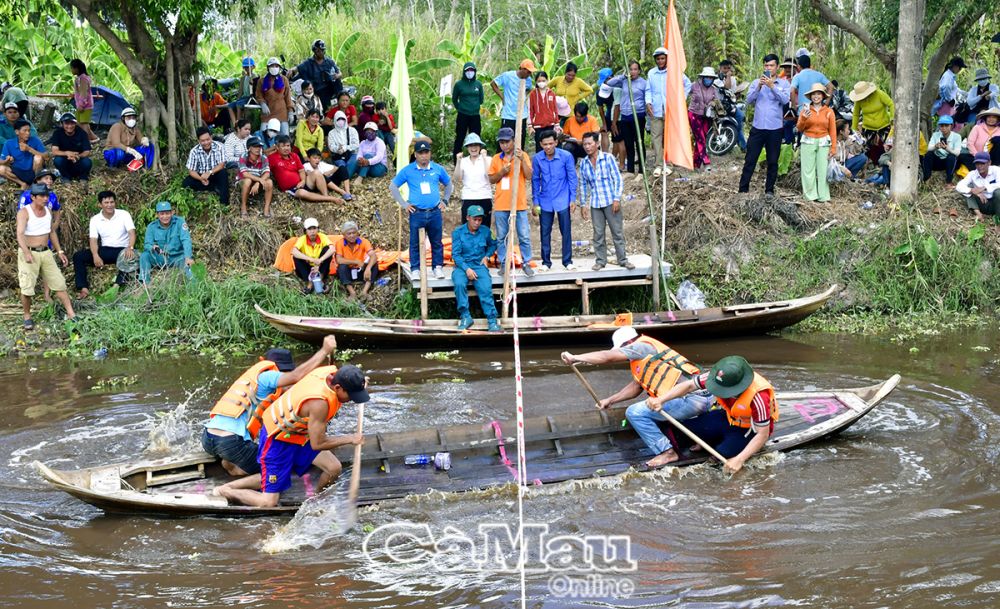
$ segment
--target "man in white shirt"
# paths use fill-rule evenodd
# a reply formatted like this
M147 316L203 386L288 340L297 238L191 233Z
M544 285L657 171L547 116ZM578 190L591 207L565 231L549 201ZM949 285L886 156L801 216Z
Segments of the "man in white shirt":
M963 196L968 207L974 214L976 220L983 220L983 214L1000 215L1000 167L990 165L990 154L986 152L980 152L974 156L975 171L970 172L956 185L956 191Z
M103 190L98 196L98 201L101 211L90 219L89 228L89 249L78 250L73 256L76 288L80 299L86 299L89 295L88 265L101 268L106 264L115 264L120 256L127 260L135 257L134 246L136 239L136 232L132 217L127 211L116 209L115 193ZM125 273L119 272L115 282L120 286L124 285L126 278Z

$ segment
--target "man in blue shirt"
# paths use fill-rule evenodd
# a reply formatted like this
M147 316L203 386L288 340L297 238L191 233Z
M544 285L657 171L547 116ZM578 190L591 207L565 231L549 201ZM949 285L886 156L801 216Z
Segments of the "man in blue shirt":
M316 39L312 46L313 56L304 60L295 68L290 71L289 79L302 78L313 84L315 94L319 96L324 108L329 108L332 100L336 98L343 89L342 74L335 62L325 56L326 44L322 39Z
M201 440L203 450L220 459L222 465L231 476L242 476L259 474L261 470L258 460L258 445L248 428L251 418L263 403L269 403L280 395L279 389L289 388L326 361L327 357L337 349L334 335L324 337L323 346L307 361L296 367L288 349L269 349L262 359L242 374L211 410L209 420L205 422Z
M0 176L16 183L22 190L27 188L33 183L36 173L42 170L49 156L44 145L38 137L31 135L31 127L29 122L19 118L14 124L14 138L6 140L0 150Z
M562 264L567 271L575 270L572 259L571 212L570 203L576 199L577 181L573 154L557 147L555 132L550 129L542 133L539 138L542 150L533 157L532 189L533 199L536 205L540 206L540 235L542 266L539 271L551 271L551 237L553 224L557 216L562 244Z
M15 139L14 124L20 119L27 121L31 128L31 135L39 138L37 130L31 121L23 117L17 103L13 102L7 102L4 107L4 120L0 120L0 147L6 140Z
M490 230L481 226L485 215L484 209L478 205L470 205L467 212L467 222L457 227L452 234L452 256L456 267L452 274L457 307L460 319L459 329L464 330L469 328L475 323L469 311L468 284L472 281L484 313L488 320L490 332L500 332L501 328L497 321L497 314L492 291L492 277L486 265L488 258L496 252L498 245Z
M420 264L419 229L425 228L431 244L432 256L432 270L436 279L445 279L443 268L444 260L442 239L443 221L442 213L452 193L453 185L450 177L443 167L431 161L431 144L425 140L419 140L414 145L415 161L407 166L394 177L390 184L390 191L395 200L409 215L410 240L409 244L410 264L411 271L419 270ZM399 187L407 184L407 198L403 198ZM439 184L444 186L443 198L439 190Z
M822 84L826 87L827 95L826 100L831 100L833 95L834 88L831 81L822 73L816 70L811 68L811 59L805 49L800 49L797 54L796 61L801 70L791 79L790 105L794 108L809 104L807 99L800 99L799 93L810 90L817 83Z
M517 121L517 105L519 93L520 81L525 79L525 101L521 116L522 126L520 149L524 148L527 129L528 110L527 103L527 94L533 88L531 76L537 69L531 60L525 59L520 64L519 69L505 72L496 77L491 83L492 90L503 100L501 112L501 128L508 127L516 131Z
M778 168L778 162L783 135L783 106L789 102L790 94L790 83L778 77L778 55L768 54L763 58L763 75L752 83L748 91L746 104L755 108L751 130L747 143L747 150L738 189L738 193L748 193L750 182L762 150L766 150L766 164L765 197L773 197Z
M190 267L194 264L190 232L184 218L175 216L170 201L160 201L155 205L157 219L147 226L144 241L144 250L140 256L139 265L139 278L142 283L148 282L151 270L154 265L160 268L171 267L183 268L188 278L193 276Z

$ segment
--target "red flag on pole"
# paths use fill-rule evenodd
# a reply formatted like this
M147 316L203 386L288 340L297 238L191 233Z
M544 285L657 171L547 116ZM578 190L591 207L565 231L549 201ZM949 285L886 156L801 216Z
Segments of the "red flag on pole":
M687 64L680 28L673 0L670 0L666 21L665 46L668 52L664 125L664 160L669 163L692 170L693 166L693 153L691 143L691 134L683 82L683 75L686 70Z

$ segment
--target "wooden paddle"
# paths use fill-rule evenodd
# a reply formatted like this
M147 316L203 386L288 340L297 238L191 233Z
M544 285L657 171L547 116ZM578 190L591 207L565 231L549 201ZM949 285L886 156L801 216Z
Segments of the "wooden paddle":
M570 364L572 369L581 382L593 398L595 402L595 407L601 408L600 404L601 400L593 388L583 375L578 369L576 363Z
M728 465L728 460L709 445L674 418L663 410L658 411L673 425L708 452L711 455L725 465ZM598 405L599 408L600 399L592 387L574 363L570 365L577 376Z
M342 532L347 532L353 527L357 520L356 500L360 485L361 467L362 445L358 444L354 448L351 476L348 493L348 503L347 510L343 524L343 528ZM362 402L358 407L357 434L363 434L363 429L364 404Z

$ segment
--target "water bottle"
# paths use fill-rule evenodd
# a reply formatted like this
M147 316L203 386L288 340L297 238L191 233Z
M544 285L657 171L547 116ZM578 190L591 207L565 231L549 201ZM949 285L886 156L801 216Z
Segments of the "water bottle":
M627 195L623 198L624 203L632 200L635 199L635 195L631 194Z
M588 240L576 240L572 241L572 246L575 247L586 247L590 245L590 241Z
M108 354L108 350L106 347L102 347L94 351L93 356L96 359L105 359Z
M376 280L375 285L380 287L385 286L389 284L390 280L388 277L381 277Z
M428 454L418 454L414 455L409 455L405 456L404 460L404 464L410 466L419 465L423 465L428 464L433 462L433 456Z
M318 271L314 270L309 274L309 280L312 282L314 293L319 294L323 292L323 283L320 275Z

